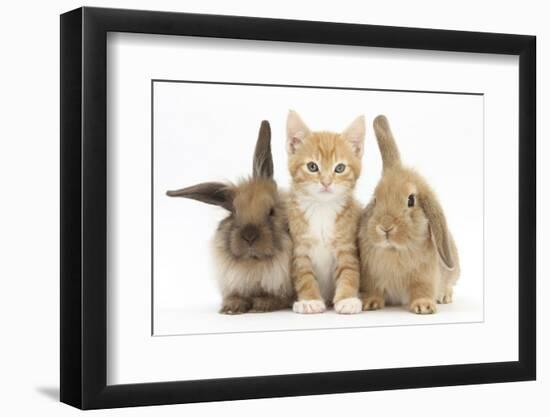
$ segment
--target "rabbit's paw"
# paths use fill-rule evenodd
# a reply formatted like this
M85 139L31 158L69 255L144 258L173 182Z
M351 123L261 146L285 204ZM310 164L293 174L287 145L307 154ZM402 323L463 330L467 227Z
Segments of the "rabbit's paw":
M363 301L363 310L367 311L368 310L375 310L384 308L385 304L384 298L379 296L365 296L362 301Z
M351 298L346 298L338 301L334 303L334 309L337 313L342 314L356 314L362 312L362 303L360 299L356 297L349 297Z
M410 311L417 314L432 314L436 312L436 305L432 299L428 298L419 298L412 301L410 305Z
M222 306L219 313L232 315L236 314L240 314L248 312L252 306L250 301L243 298L232 297L223 300Z
M446 290L445 291L438 299L437 302L441 304L445 304L452 303L453 299L453 289L451 288Z
M290 302L286 299L270 296L266 296L262 297L254 297L252 300L252 306L250 312L260 313L273 311L285 309L290 306Z
M322 313L326 310L326 306L323 300L300 300L293 303L293 312L301 314L311 314Z

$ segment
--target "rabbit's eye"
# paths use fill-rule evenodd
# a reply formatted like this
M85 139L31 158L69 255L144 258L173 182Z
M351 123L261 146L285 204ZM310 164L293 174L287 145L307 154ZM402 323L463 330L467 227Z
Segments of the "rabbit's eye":
M269 216L272 217L275 215L275 209L273 208L271 208L269 212Z
M342 163L338 163L340 164L337 164L334 170L337 173L343 173L346 167L346 165Z
M317 164L314 162L308 162L307 165L308 170L311 172L318 172L319 169Z
M408 200L408 207L413 207L415 204L415 196L416 195L413 194L409 195Z

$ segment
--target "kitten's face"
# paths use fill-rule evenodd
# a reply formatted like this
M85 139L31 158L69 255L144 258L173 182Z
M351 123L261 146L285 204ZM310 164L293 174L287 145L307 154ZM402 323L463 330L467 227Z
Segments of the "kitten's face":
M357 119L341 134L330 132L311 132L304 124L296 113L290 112L287 124L287 148L289 156L289 168L293 181L294 188L298 191L320 200L329 200L338 198L352 191L361 172L361 160L364 137L364 119L361 117Z
M353 153L349 146L341 135L328 132L315 132L306 137L302 146L289 159L289 167L295 188L319 199L328 199L336 198L345 194L352 190L360 173L361 162Z

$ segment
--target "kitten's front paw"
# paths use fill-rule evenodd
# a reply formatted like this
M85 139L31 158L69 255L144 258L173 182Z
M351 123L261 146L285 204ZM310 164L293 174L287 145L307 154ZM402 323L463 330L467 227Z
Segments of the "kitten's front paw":
M418 298L420 299L413 300L410 305L410 311L417 314L432 314L436 312L436 305L432 299L426 298Z
M293 312L301 314L311 314L322 313L326 310L326 306L323 300L300 300L293 303Z
M368 310L375 310L384 308L385 304L385 301L383 297L377 296L367 296L363 298L363 310L367 311Z
M251 302L245 299L237 298L233 298L224 300L221 308L219 312L222 314L227 314L231 315L238 314L242 314L248 312L252 306Z
M362 303L360 299L356 297L347 298L337 301L334 305L334 309L337 313L342 314L356 314L362 312Z

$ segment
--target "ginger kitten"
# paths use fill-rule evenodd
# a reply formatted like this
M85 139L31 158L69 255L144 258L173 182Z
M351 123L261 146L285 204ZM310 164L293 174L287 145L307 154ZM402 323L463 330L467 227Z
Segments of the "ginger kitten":
M294 243L292 266L292 277L297 297L292 309L298 313L320 313L326 310L326 304L333 304L336 313L353 314L361 312L362 304L358 296L360 267L356 240L361 208L352 195L361 170L361 160L364 148L365 122L363 115L359 117L343 132L311 131L296 112L290 110L287 121L287 148L289 169L292 179L288 211L290 232Z

